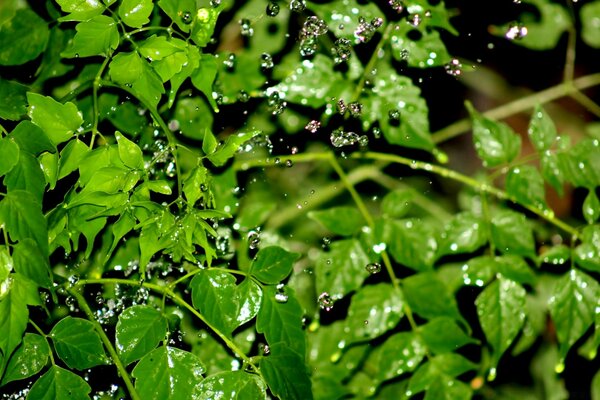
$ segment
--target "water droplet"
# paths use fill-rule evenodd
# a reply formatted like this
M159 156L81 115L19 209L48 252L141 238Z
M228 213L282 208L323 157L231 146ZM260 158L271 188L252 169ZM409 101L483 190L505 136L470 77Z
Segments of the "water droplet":
M373 19L371 22L367 22L364 17L359 17L359 22L357 27L354 32L354 35L357 40L362 43L368 42L372 38L375 33L377 29L381 24L378 18Z
M278 15L280 11L280 6L275 2L271 2L267 5L266 10L266 14L271 17L274 17Z
M487 378L490 382L495 380L497 375L497 372L495 366L494 368L490 368Z
M336 107L340 115L344 115L347 110L347 106L342 98L336 103Z
M249 19L244 18L239 20L240 27L242 36L249 37L253 36L254 32L254 30L251 25L251 23Z
M527 27L520 23L514 22L513 22L509 24L506 34L505 32L505 37L510 40L517 40L521 39L527 35L528 31Z
M288 159L285 163L286 167L292 167L293 165L293 164L292 160Z
M303 57L307 57L311 56L315 54L318 48L318 45L316 37L312 36L308 36L306 37L302 37L300 43L300 53Z
M401 14L404 9L404 5L402 1L398 0L389 0L388 3L393 10L399 14L400 12Z
M389 122L391 125L396 126L400 123L401 114L399 110L397 109L390 109L388 113Z
M345 62L350 58L352 46L351 41L345 38L340 38L335 41L334 46L331 50L334 57L334 63L339 64Z
M247 237L248 241L248 245L251 250L254 250L258 248L260 244L260 232L257 230L251 230L250 232L249 230Z
M223 63L228 70L231 71L235 68L236 60L236 56L234 53L230 53L223 62Z
M292 0L290 3L290 8L292 11L300 13L306 9L306 1L304 0Z
M283 100L280 96L279 92L275 91L274 91L269 95L268 100L268 105L271 109L272 115L280 115L284 111L287 106L287 102Z
M289 297L288 296L285 292L285 286L282 282L276 286L276 289L275 300L280 303L285 303L287 302Z
M77 274L73 274L68 277L69 287L73 287L74 286L79 282L80 278Z
M221 3L221 0L211 0L210 3L210 5L214 8L218 7Z
M305 126L305 130L306 130L314 134L315 133L320 129L321 125L322 124L318 121L316 120L312 120Z
M192 14L190 11L183 11L181 15L181 19L184 24L189 24L191 23L193 19Z
M367 264L365 268L366 268L367 272L368 272L371 274L375 274L380 272L382 268L381 264L377 263L371 263Z
M564 361L561 360L556 364L554 369L557 374L561 374L564 371L565 367Z
M318 298L318 304L320 308L328 312L329 311L333 308L334 304L334 300L332 298L327 292L322 292Z
M345 132L342 128L338 128L331 133L330 138L331 143L335 147L341 147L346 146L353 145L359 141L359 135L354 132Z
M362 112L362 104L358 102L353 102L348 105L350 112L350 114L354 117L360 117L360 116Z
M261 68L263 71L272 69L274 67L274 63L273 59L271 55L267 53L263 53L261 56Z
M318 36L326 34L328 30L327 24L322 20L316 16L311 16L306 19L303 25L301 32L301 36Z
M250 98L250 95L244 90L240 90L238 94L237 99L241 102L248 102Z
M421 23L422 21L422 17L417 13L413 14L411 14L408 18L408 22L415 27L418 27Z
M462 69L462 65L458 59L457 58L453 58L450 62L445 65L444 67L446 71L449 75L457 77L461 75Z

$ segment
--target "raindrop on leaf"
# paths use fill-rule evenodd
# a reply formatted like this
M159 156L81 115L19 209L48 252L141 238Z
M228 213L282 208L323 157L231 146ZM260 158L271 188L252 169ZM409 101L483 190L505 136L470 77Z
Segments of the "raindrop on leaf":
M320 308L328 312L329 311L333 308L334 304L334 300L332 298L327 292L322 292L318 298L318 304Z
M371 263L367 264L365 268L366 268L367 272L368 272L371 274L375 274L380 272L382 267L381 264L377 263Z
M271 2L267 5L266 10L266 14L271 17L274 17L278 15L280 11L280 7L277 3L273 2Z

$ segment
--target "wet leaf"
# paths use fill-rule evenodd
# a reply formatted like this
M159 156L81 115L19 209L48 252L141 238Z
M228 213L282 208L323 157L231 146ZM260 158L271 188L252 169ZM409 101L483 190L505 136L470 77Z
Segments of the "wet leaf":
M135 388L141 398L152 400L171 400L193 398L200 398L202 377L205 369L200 359L191 353L172 347L161 346L148 354L141 359L132 371L132 375L135 379Z
M268 284L277 284L288 276L292 271L293 265L300 255L296 253L289 252L278 246L268 246L270 247L261 248L252 263L249 273L262 282Z
M593 190L600 185L600 140L587 138L579 142L566 152L562 152L558 154L558 166L563 173L565 178L576 187L584 187Z
M28 114L34 124L40 127L52 142L55 145L69 140L72 136L79 128L83 121L82 114L73 103L69 102L62 104L50 97L29 92L27 95L29 105Z
M64 399L81 400L87 400L92 389L85 380L72 372L54 365L34 383L27 396L27 399L54 400Z
M488 240L487 227L484 221L478 216L470 212L464 212L455 215L451 221L446 226L444 231L441 235L438 245L437 257L439 257L450 254L470 253L473 252L485 244Z
M31 300L32 295L38 296L36 286L18 274L10 274L8 282L8 289L4 290L0 299L0 331L5 332L0 337L0 349L3 355L10 355L21 342L26 327L29 314L27 305L33 303Z
M79 164L86 156L91 149L84 143L78 139L74 140L70 140L62 150L60 154L57 179L62 179L79 168Z
M103 56L107 56L118 47L120 38L117 26L117 22L113 19L104 15L99 15L89 20L78 23L75 28L77 32L72 43L66 50L61 53L61 57L71 58L86 57L99 55Z
M118 14L122 22L131 27L135 28L139 28L148 23L153 9L153 4L152 0L123 0L118 9Z
M321 224L328 230L336 234L344 236L350 236L358 232L362 227L365 224L364 219L358 210L354 207L344 206L340 206L318 211L313 211L309 212L308 216Z
M82 370L99 365L106 364L107 358L101 340L92 323L84 319L67 316L59 321L54 327L49 335L52 339L57 353L61 360L68 366L75 369Z
M67 21L83 21L88 20L98 15L102 14L105 8L104 4L99 1L64 0L56 0L63 12L70 13L70 14L64 17L60 18L60 20Z
M116 139L117 139L119 155L124 164L128 167L134 169L139 169L143 168L143 155L141 150L138 145L133 142L117 131L115 134Z
M508 194L516 200L519 204L532 206L538 209L544 210L548 209L545 199L544 181L537 168L530 165L525 165L511 168L506 177L506 190Z
M424 271L432 269L437 248L437 243L436 238L438 234L435 227L429 220L415 219L405 219L397 221L387 220L377 221L375 229L377 240L387 244L391 255L397 262L417 271Z
M426 348L420 337L411 332L401 332L391 336L381 345L375 348L370 354L366 362L372 364L374 369L376 382L380 383L385 381L415 370L419 365L425 356Z
M7 231L11 239L15 241L30 238L34 239L43 254L46 255L48 251L47 224L41 210L41 205L29 192L21 190L11 190L0 202L0 220L3 220Z
M403 280L403 285L402 285L404 296L412 311L427 319L443 316L451 317L458 320L462 319L455 300L442 280L433 272L425 272L413 275Z
M600 226L596 225L588 226L583 229L582 234L581 244L576 247L574 254L575 262L581 267L593 272L600 272Z
M253 129L251 130L230 135L224 144L218 147L214 153L207 155L207 158L216 166L222 166L231 158L232 158L242 144L260 133L260 131Z
M323 4L311 4L311 10L315 12L321 19L325 21L328 27L334 34L338 38L344 38L353 41L356 45L362 42L360 38L356 33L359 27L361 18L369 24L375 18L384 18L384 13L377 7L376 3L369 2L365 3L361 3L355 0L349 0L351 1L331 2Z
M42 251L34 240L30 238L26 238L21 240L14 246L13 250L14 270L36 283L40 286L46 288L52 287L51 270L50 264L47 255Z
M205 100L200 97L180 99L175 107L175 116L176 120L179 124L182 134L186 137L199 140L203 139L206 131L211 129L213 122L213 115ZM232 154L238 149L235 148Z
M19 153L20 149L13 139L6 138L2 138L0 141L0 176L4 175L12 170L19 160Z
M276 343L271 346L271 354L260 361L260 369L271 391L280 398L285 399L301 399L312 400L312 396L311 383L307 372L303 370L303 357L294 351L284 343Z
M19 156L19 161L4 178L4 183L9 191L26 191L36 200L41 202L43 196L45 185L45 180L43 171L42 171L40 162L30 154L22 152Z
M514 281L499 277L484 289L477 298L475 302L479 319L487 341L493 350L492 357L492 368L495 368L501 356L511 344L517 335L524 323L526 315L523 311L526 299L526 293L524 289Z
M452 353L448 353L435 356L421 366L410 379L407 393L413 395L429 389L433 386L432 390L440 394L440 389L434 386L436 382L441 381L447 386L462 385L469 389L465 384L455 379L458 376L468 371L476 369L478 366L460 355ZM461 395L449 398L466 399L470 398L470 389L467 396ZM462 392L466 389L458 389Z
M21 151L27 152L35 156L36 156L44 151L56 152L55 146L44 133L41 128L29 121L21 121L13 130L8 137L15 139L13 140L18 144Z
M539 262L541 262L553 265L561 265L566 263L570 259L571 255L571 249L565 245L557 245L553 246L542 253L538 258Z
M595 190L589 190L587 195L582 206L582 212L588 224L592 224L597 221L600 216L600 201L597 196Z
M197 9L195 0L159 0L158 5L171 19L177 26L180 30L187 33L190 32L192 22Z
M410 67L426 68L446 65L450 60L450 56L438 32L434 30L429 30L424 27L416 27L408 21L402 21L392 32L390 39L394 58L399 61L406 61Z
M383 199L381 204L382 214L394 218L400 218L406 215L410 210L414 196L413 192L409 190L396 190L388 193Z
M29 89L28 87L17 82L3 79L0 79L0 97L5 100L0 105L0 118L10 120L20 120L22 116L26 114L27 110L27 102L26 93Z
M36 374L41 371L43 367L47 364L50 352L50 348L44 337L37 334L27 333L24 335L22 345L13 353L6 366L6 372L0 384L5 385L10 382L27 378Z
M143 305L137 305L125 309L119 316L116 327L115 340L115 346L121 360L126 365L141 358L155 348L161 340L164 340L167 332L167 322L164 316L158 311L152 307Z
M435 354L450 353L455 351L463 346L473 343L478 343L478 341L468 336L457 324L453 318L443 316L432 319L426 324L421 327L421 334L424 342L428 349Z
M345 345L369 340L379 336L392 329L396 326L404 314L403 310L404 300L401 296L399 291L395 289L390 284L380 283L382 284L364 286L352 297L345 325L348 330L345 340Z
M492 240L500 252L507 254L511 254L520 255L528 257L535 257L535 246L532 229L529 223L524 215L510 210L501 210L493 217L491 222Z
M0 65L14 66L23 64L36 58L45 50L49 35L48 25L40 16L30 9L18 9L9 22L0 25Z
M537 105L531 117L528 130L529 139L539 153L549 149L556 140L557 136L556 128L551 118L541 106Z

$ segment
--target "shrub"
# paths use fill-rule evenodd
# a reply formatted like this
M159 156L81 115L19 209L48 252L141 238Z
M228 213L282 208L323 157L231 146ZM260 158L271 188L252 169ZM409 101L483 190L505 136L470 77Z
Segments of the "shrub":
M564 117L566 110L548 104L568 96L585 116L599 117L600 107L584 92L600 83L600 74L584 72L592 63L575 64L575 52L596 56L600 41L600 0L578 4L537 0L471 7L492 7L483 20L501 54L512 53L522 69L534 64L532 76L539 77L523 95L503 94L484 62L456 57L475 55L464 16L478 15L468 7L431 0L336 1L62 0L40 2L8 0L0 4L0 174L2 178L0 204L0 384L5 398L259 399L422 398L428 399L600 397L597 351L600 340L600 224L600 154L598 125ZM468 86L506 102L488 110L461 88ZM539 63L556 53L564 53L564 72L560 80ZM523 127L498 121L525 113L529 120ZM471 131L474 152L453 139ZM519 80L519 74L506 71L506 78Z

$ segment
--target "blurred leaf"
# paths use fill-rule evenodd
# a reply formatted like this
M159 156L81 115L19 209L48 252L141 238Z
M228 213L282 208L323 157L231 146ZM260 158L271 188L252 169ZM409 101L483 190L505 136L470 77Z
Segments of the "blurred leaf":
M545 152L540 155L540 163L541 173L543 177L557 192L561 197L563 194L563 184L565 180L565 176L560 166L559 162L559 158L557 154L549 152Z
M19 160L19 154L20 150L14 139L4 138L0 138L0 176L4 175L11 171L15 166Z
M57 0L57 1L63 11L70 14L59 19L63 21L81 21L88 20L103 13L105 6L99 1L64 0Z
M179 124L181 132L184 136L192 139L201 140L203 139L207 130L210 130L213 124L213 115L205 100L200 97L193 97L191 98L185 98L178 101L175 107L175 117Z
M551 247L538 256L538 262L541 262L553 265L561 265L566 263L570 259L571 255L571 249L565 245L556 245Z
M315 264L316 282L316 288L318 293L326 292L335 300L340 299L349 293L359 288L370 273L365 268L370 262L374 261L371 257L365 250L361 242L356 239L346 239L337 241L331 244L329 252L321 252Z
M423 219L405 219L397 221L389 220L382 220L376 221L375 233L378 240L387 244L390 253L395 261L417 271L424 271L432 269L437 248L437 243L435 239L438 235L432 221Z
M34 239L39 247L43 255L47 255L48 249L48 245L47 224L41 209L41 204L29 192L21 190L12 190L6 194L0 202L0 220L4 221L5 228L13 241L22 240L28 238Z
M302 361L304 359L306 351L306 339L305 334L302 328L302 320L303 312L293 290L289 287L285 287L284 292L280 293L274 286L266 286L263 290L264 293L261 306L257 316L256 329L258 333L263 333L273 353L273 345L280 344L285 345L292 353L296 353ZM298 365L304 364L301 360Z
M591 389L591 399L594 400L600 400L600 371L596 372L592 380Z
M413 376L410 378L408 392L413 395L429 389L436 381L440 381L444 383L448 386L460 385L465 383L452 379L468 371L476 369L478 366L460 355L452 353L446 353L430 358L429 361L420 366ZM450 399L454 398L457 399L469 398L470 392L468 396L449 396ZM434 391L438 393L440 392L439 388L434 387ZM465 390L457 389L461 392ZM449 397L440 397L444 399Z
M318 211L312 211L308 213L309 218L313 219L323 225L328 230L336 234L344 236L350 236L358 232L362 227L365 224L364 219L360 213L355 207L344 206L340 206Z
M485 117L476 111L469 101L466 105L471 117L473 125L473 138L475 147L479 156L482 160L485 167L496 167L500 165L509 163L515 159L519 154L521 145L521 139L509 126L503 123L494 121Z
M415 27L409 20L400 22L392 31L390 38L392 49L392 54L395 59L399 61L407 61L408 65L412 67L425 68L442 66L450 61L450 56L443 41L437 31L428 29L424 26ZM420 16L412 18L424 18L418 14Z
M345 325L348 330L345 339L345 345L347 345L372 339L379 336L392 329L396 326L404 314L403 308L404 302L399 291L394 288L391 284L381 283L382 284L364 286L353 295L345 322Z
M581 35L584 42L588 45L595 48L600 48L600 34L598 27L600 24L600 3L596 1L583 4L580 10L581 28Z
M446 316L454 318L458 320L462 319L458 307L454 298L445 285L434 272L424 272L410 276L403 280L402 288L407 302L413 312L424 318L429 319L441 316Z
M79 318L75 318L68 316L59 321L53 328L49 335L52 339L58 355L65 364L71 368L82 370L96 366L106 364L107 360L101 340L93 325L90 321Z
M45 338L37 334L26 333L24 337L21 345L12 355L6 366L6 372L1 381L0 385L5 385L10 382L24 379L39 373L46 364L51 350Z
M210 54L201 54L201 57L198 66L191 75L191 80L193 85L204 94L206 98L215 112L218 112L218 107L213 95L213 84L215 80L217 72L217 62L215 57Z
M597 221L600 216L600 202L598 198L595 189L589 191L583 203L582 208L582 212L588 224L592 224Z
M414 197L414 193L409 190L394 190L386 194L383 199L381 204L382 214L394 218L400 218L406 215L409 211Z
M282 399L299 399L312 400L312 396L311 383L307 372L303 370L304 363L303 358L284 343L276 343L271 345L271 354L261 359L260 365L260 369L272 393Z
M167 333L167 322L164 316L158 311L152 307L143 305L136 305L126 309L119 315L116 327L115 340L115 346L121 360L126 365L141 358L155 348L161 340L164 340Z
M487 227L485 222L478 216L470 212L463 212L455 215L451 221L447 224L438 243L437 256L438 258L445 255L452 254L469 253L473 252L485 244L488 240Z
M223 145L219 146L215 152L211 154L206 156L215 166L222 166L231 158L232 158L242 144L257 135L261 132L254 129L250 130L245 132L240 132L229 136L226 141Z
M148 354L141 359L132 371L132 375L135 379L135 388L141 398L151 400L171 400L195 398L200 398L202 375L205 369L200 359L191 353L173 347L161 346Z
M428 349L435 354L450 353L465 345L478 342L477 340L470 337L457 325L454 318L442 316L431 319L427 324L421 326L421 334L424 342Z
M583 228L582 235L581 244L576 247L574 254L575 262L583 268L593 272L600 272L600 225L593 225Z
M12 120L16 121L21 119L27 112L27 101L26 94L29 89L28 87L17 82L3 79L0 78L0 98L4 99L0 106L0 118L8 120ZM2 57L2 53L0 51L0 58ZM1 30L0 32L0 41L1 39Z
M223 104L230 104L236 102L241 91L250 94L255 92L265 84L266 78L260 68L260 59L247 53L243 52L238 54L228 53L218 53L215 58L218 70L216 83L214 87L216 92L224 97L222 99ZM325 96L324 91L315 89L311 84L311 90L317 92L311 96L313 97L317 94ZM295 86L291 90L297 97L298 101L302 100L299 91L294 93ZM329 79L332 70L322 72L330 74L324 80ZM304 88L303 77L298 88ZM301 75L304 75L305 66L301 66ZM282 89L285 81L280 83L277 87ZM231 60L233 56L233 67L229 67ZM305 95L311 98L309 92ZM285 100L291 101L286 96ZM325 104L322 99L320 104ZM327 86L331 85L328 80Z
M556 140L557 136L556 128L551 118L542 107L538 104L534 110L529 124L528 131L529 139L539 153L549 149Z
M296 253L289 252L278 246L268 246L270 247L261 248L252 263L249 273L261 282L268 284L277 284L288 276L292 271L294 263L299 257L300 255Z
M52 287L53 283L51 277L51 267L47 255L42 251L34 240L30 238L26 238L19 241L13 248L13 258L15 271L21 274L36 283L41 287L48 288Z
M538 209L543 210L548 209L545 199L544 181L537 168L530 165L525 165L511 168L506 177L506 192L515 199L519 204L532 206Z
M218 393L219 399L226 400L267 399L266 388L264 383L257 375L251 374L241 371L234 371L230 372L223 372L208 376L201 383L198 400L209 400L214 398L214 395Z
M361 19L367 23L371 22L374 18L383 18L384 14L377 6L376 4L371 2L361 3L355 0L350 0L341 2L337 1L322 4L316 3L311 5L311 10L315 12L327 25L330 31L334 34L336 38L344 38L352 41L356 44L360 44L362 41L356 33L360 25Z
M564 174L565 178L576 187L584 187L593 190L600 185L600 141L595 139L588 138L581 141L566 152L562 152L558 154L558 164L560 169Z
M29 105L28 114L34 124L40 127L49 138L55 146L70 139L75 132L79 129L83 121L82 114L73 103L69 102L62 104L50 97L29 92L27 95Z
M493 217L491 222L492 240L499 251L505 254L511 254L520 255L528 257L535 257L535 244L532 229L529 223L524 215L510 210L499 210Z
M53 365L49 370L44 373L33 385L27 396L27 399L54 400L64 399L79 400L87 400L92 389L84 379L74 373L60 367Z
M363 130L367 130L378 121L381 129L386 140L391 144L427 150L432 150L434 146L430 133L427 104L421 96L421 90L412 83L411 79L405 76L398 75L388 67L382 64L378 70L378 74L372 78L374 86L367 96L361 97L363 105L363 113L362 120Z
M71 58L86 57L99 55L102 56L107 56L118 47L120 38L117 26L117 22L113 19L104 15L100 15L88 20L77 24L75 28L77 32L71 44L66 50L61 53L61 57Z
M0 25L0 65L12 66L24 64L27 62L35 59L45 50L49 36L48 24L33 11L28 8L17 10L15 14L9 22Z
M139 28L148 23L154 6L152 0L123 0L118 9L118 14L122 22L127 25L134 28Z
M425 356L426 352L425 345L420 337L411 332L401 332L393 335L388 338L381 345L376 347L370 354L366 362L372 365L375 380L379 383L392 379L396 377L415 370L419 365Z

